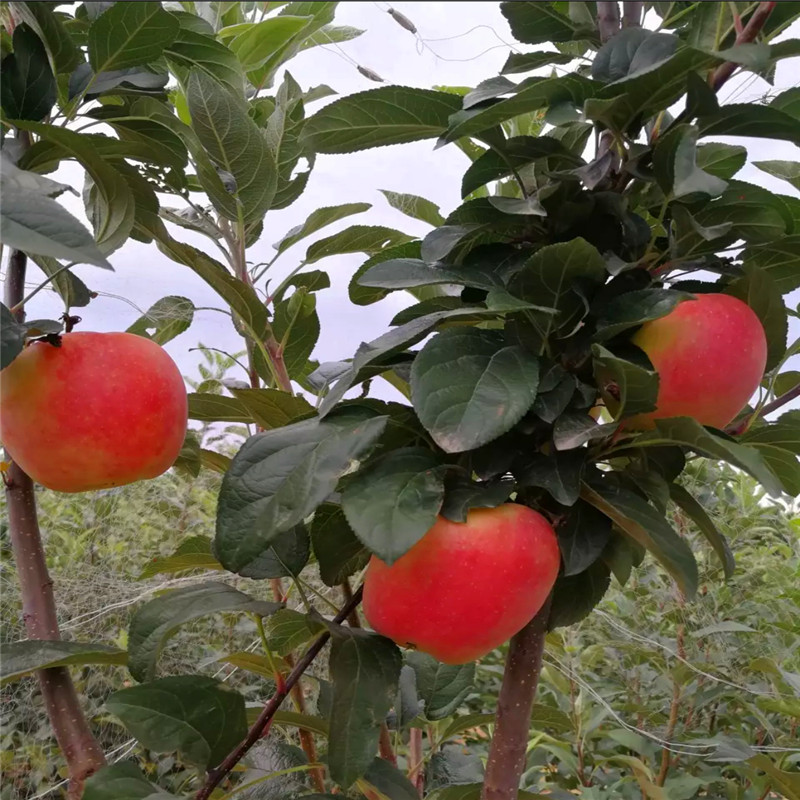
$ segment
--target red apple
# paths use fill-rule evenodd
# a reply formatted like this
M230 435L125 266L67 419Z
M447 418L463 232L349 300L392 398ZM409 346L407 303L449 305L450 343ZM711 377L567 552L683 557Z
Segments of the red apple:
M695 299L682 302L666 316L642 325L631 340L646 353L658 373L660 382L655 411L632 418L626 427L651 427L654 419L681 416L693 417L703 425L724 428L738 415L756 391L763 377L767 355L767 343L763 327L755 312L741 300L727 294L698 294Z
M363 605L365 615L375 630L403 646L419 649L448 664L461 664L480 658L512 637L539 611L553 587L561 562L555 531L542 515L524 506L510 503L496 508L470 510L466 523L455 523L441 517L417 544L390 566L375 556L370 560L365 579Z
M181 449L185 437L187 418L187 397L182 375L168 354L155 342L133 334L79 332L63 334L60 347L44 342L34 342L0 373L0 439L13 460L39 484L61 492L78 492L117 486L160 475L172 465Z

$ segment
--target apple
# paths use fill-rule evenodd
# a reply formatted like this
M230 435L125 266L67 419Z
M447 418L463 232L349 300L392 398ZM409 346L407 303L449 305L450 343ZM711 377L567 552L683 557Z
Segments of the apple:
M181 372L166 352L152 340L129 333L74 332L61 335L59 347L43 341L32 343L0 373L0 439L13 460L38 483L50 489L65 492L78 492L118 486L160 475L172 465L181 450L187 426L187 395Z
M765 332L757 315L747 304L733 296L715 293L695 295L696 299L683 301L666 316L642 325L632 338L633 343L646 353L660 378L655 411L633 417L625 427L652 427L652 419L682 416L692 417L702 424L722 429L733 420L746 405L759 386L766 366L767 346Z
M496 508L469 510L466 523L456 523L440 517L420 541L390 566L373 555L365 575L363 605L366 618L374 629L402 646L421 650L448 664L466 663L480 658L512 637L539 611L551 591L559 570L560 556L556 533L542 515L525 506L508 503Z

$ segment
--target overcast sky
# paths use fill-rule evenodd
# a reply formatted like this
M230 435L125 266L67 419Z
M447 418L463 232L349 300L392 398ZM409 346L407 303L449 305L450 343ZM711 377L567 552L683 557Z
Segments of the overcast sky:
M514 44L497 2L406 2L393 4L417 26L419 39L399 26L387 12L388 4L374 2L340 2L335 23L366 29L364 35L337 48L315 48L300 54L290 63L290 71L304 89L325 82L342 95L378 86L357 72L354 62L375 71L388 83L425 87L440 85L472 86L497 74L512 48L522 52L543 48ZM319 155L306 192L288 209L268 213L262 240L247 252L254 263L271 258L272 245L316 208L350 202L372 202L373 209L323 230L321 237L353 224L385 225L422 236L430 227L390 209L379 189L423 195L438 204L446 215L460 203L460 177L469 162L453 144L434 152L431 140L343 155ZM165 295L189 296L197 306L220 306L217 296L188 268L173 263L152 246L131 241L109 258L116 270L112 273L89 266L77 266L74 271L100 296L80 312L83 319L79 329L104 331L125 330L141 313L121 297L143 310ZM396 292L375 306L352 307L347 296L347 282L366 256L355 254L329 258L312 267L328 270L333 288L317 293L322 335L313 356L323 362L351 357L359 343L381 334L397 311L412 301L408 295ZM200 342L232 352L242 348L228 318L212 311L199 311L191 328L166 346L185 374L195 375L198 354L188 352ZM779 62L775 87L749 74L730 81L720 94L723 102L754 100L767 92L795 86L798 58ZM796 148L790 143L752 139L729 139L748 148L750 160L769 159L797 160ZM749 164L736 176L786 194L797 194L789 184L772 178ZM44 291L29 305L30 318L57 316L62 310L59 297ZM313 238L292 247L274 266L277 281L297 264ZM82 172L70 164L51 177L81 186ZM193 240L182 230L177 236L216 253L207 239ZM62 196L72 213L82 214L79 199ZM28 274L31 288L43 279L35 267ZM782 39L800 35L797 23ZM797 320L792 319L793 341L798 334ZM310 113L329 101L312 104Z

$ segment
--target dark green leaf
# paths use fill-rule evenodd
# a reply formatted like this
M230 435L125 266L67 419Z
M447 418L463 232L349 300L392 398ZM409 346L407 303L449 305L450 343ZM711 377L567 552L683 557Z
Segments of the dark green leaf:
M461 665L447 665L438 661L428 654L418 651L406 653L406 661L416 673L416 684L419 697L424 703L424 716L430 720L438 720L449 716L456 710L473 688L475 676L475 662Z
M423 89L393 86L354 94L335 101L310 118L303 131L302 138L310 148L319 153L347 153L370 148L437 137L446 129L450 115L461 108L461 99L455 95Z
M185 623L215 612L246 612L267 616L280 608L278 604L254 600L247 595L225 584L212 582L208 582L166 592L154 598L138 609L131 620L128 632L129 656L128 666L132 676L139 681L151 680L155 675L157 659L167 640Z
M795 410L781 416L776 423L751 428L741 439L759 452L769 468L779 477L787 494L794 496L800 495L800 462L797 457L800 453L800 418Z
M687 293L666 289L642 289L619 295L603 306L600 311L595 338L602 341L616 336L624 331L650 321L666 316L681 302L693 300L693 296Z
M648 71L673 56L680 40L674 35L663 33L656 33L641 27L632 27L620 31L601 47L592 64L592 77L603 82L613 82Z
M44 45L32 28L25 24L19 24L13 31L13 52L2 59L3 82L0 86L0 105L7 116L13 119L28 120L40 120L48 114L55 103L57 94L55 77L52 72Z
M10 683L41 669L64 666L80 666L90 664L103 664L124 665L127 661L128 656L126 652L103 644L71 641L49 640L25 640L17 642L8 642L3 645L3 657L0 663L0 684Z
M416 788L398 768L382 758L375 757L364 774L364 780L380 792L381 797L385 797L389 800L419 800L419 794Z
M746 266L759 268L768 274L781 294L785 294L800 287L800 269L797 264L800 259L800 235L792 235L778 238L762 245L749 245L742 253L741 258Z
M342 584L344 580L365 566L371 555L356 537L350 528L340 506L324 502L316 511L310 529L312 544L319 566L321 580L328 586L336 586Z
M310 264L330 256L358 252L373 254L389 247L410 241L413 237L400 231L382 226L374 226L354 225L328 237L319 240L308 248L305 259L305 263Z
M675 198L682 198L699 194L715 197L723 193L727 186L725 181L701 169L697 164L697 149L698 129L692 125L679 125L672 128L659 139L653 154L653 165L656 177L663 191Z
M350 300L357 305L366 305L376 302L386 296L390 292L387 290L363 287L360 283L361 276L378 264L394 259L419 259L421 253L419 241L411 241L379 251L362 264L352 277L348 289Z
M252 415L242 402L232 397L207 393L189 393L188 398L189 411L188 415L190 419L207 422L211 421L234 422L249 424L254 422Z
M289 375L294 378L302 375L319 338L320 332L320 325L316 309L316 300L315 295L302 288L294 292L289 299L274 303L273 334L283 349L284 364ZM266 377L271 377L268 366L265 366Z
M504 480L491 484L484 484L473 481L462 474L458 473L450 477L446 483L445 496L441 512L442 516L454 522L466 522L469 510L473 508L494 508L504 503L516 487L515 482L511 480Z
M342 494L342 508L349 524L360 540L386 563L391 564L403 555L427 533L435 522L442 505L444 494L443 476L436 456L429 450L422 448L401 448L366 464L348 483Z
M299 241L324 227L345 217L367 211L372 207L369 203L352 203L336 206L320 208L311 213L302 225L293 228L274 246L278 253L282 253Z
M508 20L512 33L517 40L529 44L538 44L544 42L569 42L582 37L596 37L596 31L592 28L584 28L576 25L568 15L564 15L551 3L515 0L514 2L503 2L500 7L504 17ZM577 35L580 30L581 36Z
M107 709L121 720L126 729L145 747L156 752L178 752L183 761L206 768L216 765L245 737L247 731L244 697L225 684L208 677L197 675L184 675L165 678L114 692L106 701Z
M726 578L730 578L735 570L735 564L734 557L727 540L724 535L720 532L707 512L699 502L681 485L673 483L669 487L671 499L693 520L700 531L710 543L720 559Z
M325 420L311 419L259 434L250 438L238 452L223 480L218 502L215 549L223 565L231 571L239 571L260 554L278 534L295 526L312 513L334 489L340 477L347 472L353 460L362 457L384 430L387 417L369 417L363 413L341 413Z
M29 256L51 281L53 286L64 302L66 308L83 307L87 306L92 298L93 294L82 281L69 270L63 270L61 264L52 257L30 254ZM2 215L0 209L0 220Z
M611 521L587 502L579 500L569 511L564 522L556 527L563 564L563 576L569 577L585 571L600 557L611 536Z
M658 374L653 370L616 356L601 345L594 345L592 349L594 358L594 372L597 383L606 405L613 414L615 421L634 415L655 410L659 384Z
M743 470L760 482L771 495L776 496L780 494L782 489L780 482L764 462L758 452L752 447L736 443L701 426L695 419L685 417L655 420L655 430L637 437L636 447L670 444L677 444L690 448L700 455L710 458L723 460Z
M477 267L473 268L465 267L450 268L436 264L429 264L419 259L411 258L399 258L379 263L364 272L358 280L359 285L390 290L405 289L437 285L457 285L489 290L503 286L502 279L497 275Z
M176 296L169 296L158 301L141 317L128 328L126 332L136 334L150 339L158 344L163 345L188 329L193 319L195 308L193 302L187 298Z
M273 200L277 186L277 169L274 156L260 130L248 115L243 105L217 81L199 70L191 72L187 92L187 100L193 128L207 152L218 167L231 175L235 184L232 193L242 204L245 224L262 218ZM228 214L228 208L218 208L221 213Z
M133 3L116 3L93 22L89 30L88 39L89 62L96 73L147 64L159 58L166 47L172 43L178 35L180 27L178 20L162 8L160 2L137 2Z
M32 2L15 2L9 4L16 19L31 27L37 34L47 49L54 72L61 73L72 71L81 61L81 54L66 28L60 16L55 13L51 4Z
M9 365L23 350L28 328L24 324L18 323L8 308L0 302L0 370Z
M561 576L556 580L548 623L548 630L572 625L587 617L602 599L610 585L610 570L602 561L596 560L585 571L569 576Z
M452 785L463 785L482 781L484 773L483 763L477 754L467 752L460 746L452 744L443 747L433 754L426 772L426 789L430 791Z
M246 389L231 389L235 397L249 413L253 421L264 430L282 427L302 416L306 416L313 411L312 407L303 397L297 396L275 389Z
M698 581L697 565L691 550L684 540L674 531L665 518L637 494L613 481L596 478L585 484L582 494L582 498L607 516L625 533L652 553L673 577L684 594L691 598L696 593Z
M135 763L129 762L119 762L103 767L87 779L81 800L178 800L177 796L162 791L155 785L146 780Z
M239 569L238 573L244 577L256 579L268 579L297 576L305 566L308 561L310 553L310 542L308 532L304 525L300 524L275 536L267 547L257 556Z
M400 653L396 645L386 638L358 629L339 628L334 632L330 661L330 672L333 685L333 696L331 705L328 762L331 778L342 787L348 787L368 769L376 752L380 727L394 700L402 663Z
M433 338L415 358L411 375L412 400L419 419L439 446L447 452L462 452L476 448L496 438L514 426L530 408L536 396L539 373L538 359L518 345L507 345L501 332L464 328L445 331Z
M746 164L747 152L744 147L733 145L714 142L697 146L696 152L696 165L709 174L728 181Z
M585 458L585 453L581 448L557 452L548 455L536 452L524 460L524 467L513 471L519 487L531 486L543 488L559 503L565 506L572 506L579 497Z
M553 442L556 450L568 450L580 447L587 442L608 437L618 429L616 423L600 424L586 412L567 412L558 417L555 423L553 431Z
M500 74L512 74L526 72L545 66L549 66L559 64L567 64L575 58L570 54L555 52L540 51L531 53L511 53L505 63Z
M271 649L280 656L285 657L314 638L325 630L324 624L318 620L306 614L288 608L279 610L269 618L265 626L266 635Z
M433 226L438 226L444 224L444 218L439 211L439 207L431 201L416 195L399 193L386 190L381 190L390 205L405 215L428 223Z
M748 264L745 268L745 275L727 286L725 292L740 299L750 306L757 315L765 331L767 342L767 358L765 370L768 372L781 363L786 350L788 331L788 318L782 295L768 272Z
M800 146L800 119L791 116L787 113L771 106L750 103L725 105L713 114L701 117L698 121L701 136L711 136L715 135L759 137L788 141Z

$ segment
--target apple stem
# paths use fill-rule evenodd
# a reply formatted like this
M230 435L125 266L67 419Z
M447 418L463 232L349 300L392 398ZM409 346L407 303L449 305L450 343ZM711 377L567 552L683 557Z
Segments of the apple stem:
M529 737L531 711L541 671L547 625L552 598L552 594L531 621L511 639L502 683L498 700L494 732L486 768L481 800L515 800L518 795L520 779L524 769Z
M60 640L60 636L52 580L49 575L39 528L33 480L13 461L6 475L5 486L10 537L22 596L23 619L29 638L35 640ZM93 735L81 707L68 667L57 667L37 671L38 682L53 732L67 763L69 775L68 799L77 800L82 796L85 780L106 763L102 748ZM25 253L14 249L10 254L5 285L5 303L11 309L23 300L27 259ZM24 307L19 306L13 314L20 323L25 319Z
M311 644L286 678L284 686L276 691L272 697L265 705L255 723L251 726L245 739L231 751L217 767L208 771L204 785L199 789L194 800L208 800L216 786L228 775L246 754L259 740L289 693L330 639L331 633L326 631ZM363 590L361 586L333 619L334 624L342 624L361 601Z

